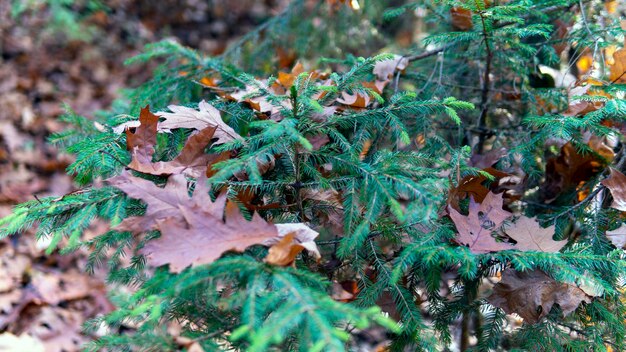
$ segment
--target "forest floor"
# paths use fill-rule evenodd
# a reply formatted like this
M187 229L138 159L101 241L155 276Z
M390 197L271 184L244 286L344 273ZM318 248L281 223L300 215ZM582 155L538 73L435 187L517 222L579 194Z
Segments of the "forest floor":
M120 0L110 1L110 10L93 12L80 22L94 32L90 38L71 39L50 21L51 15L45 7L23 13L14 19L11 14L11 0L0 0L0 216L7 216L15 204L48 196L61 196L76 189L71 178L64 173L72 159L46 143L47 136L65 128L59 118L64 112L63 103L82 116L91 117L99 110L107 109L119 95L120 89L135 86L149 77L151 71L144 66L123 66L124 60L139 53L144 45L168 37L173 37L182 43L199 49L209 54L219 54L232 41L278 11L281 1L212 1L210 8L205 1L167 1L159 2ZM91 275L85 273L86 249L66 255L44 253L49 239L36 239L32 231L0 240L0 351L77 351L81 344L95 337L83 335L81 326L87 320L106 313L114 307L108 300L104 269ZM82 237L88 239L107 230L106 223L96 223Z

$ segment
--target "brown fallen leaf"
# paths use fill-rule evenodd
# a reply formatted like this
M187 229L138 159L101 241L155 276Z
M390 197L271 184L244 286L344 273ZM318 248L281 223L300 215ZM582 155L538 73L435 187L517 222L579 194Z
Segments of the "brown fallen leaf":
M497 229L513 214L502 209L503 201L502 194L496 195L489 191L482 203L478 203L470 197L469 212L467 216L461 214L449 205L448 207L449 214L457 228L458 234L456 241L461 244L469 247L470 251L478 254L515 248L510 244L497 241L491 234Z
M220 257L224 252L231 251L242 252L248 247L278 236L277 228L263 219L255 212L250 222L245 219L235 204L230 203L224 208L226 194L222 194L213 202L209 201L201 205L195 204L191 205L185 204L179 205L179 211L184 221L174 217L156 221L161 233L160 237L150 241L141 249L139 253L146 255L148 261L151 265L158 266L169 264L170 272L180 272L187 267L211 263Z
M376 62L373 69L373 73L377 76L378 80L383 81L392 79L396 71L402 71L407 67L409 63L408 59L402 56L395 54L393 58Z
M558 282L540 270L521 272L510 269L503 272L501 281L493 287L494 292L488 298L489 303L504 310L507 314L516 313L524 319L527 323L534 324L547 315L555 304L559 305L564 315L568 315L575 311L582 302L591 302L591 298L581 289L573 285Z
M472 17L472 11L468 9L459 7L452 7L450 10L451 21L452 25L455 29L463 31L467 31L473 28Z
M45 352L54 352L79 351L81 346L88 341L87 337L81 334L83 317L81 312L57 307L44 306L34 321L29 324L27 331L30 335L39 339L45 347Z
M487 181L487 177L482 174L470 175L464 177L457 186L450 189L448 196L448 204L458 211L460 211L460 201L471 197L477 202L482 202L490 190L490 189L482 184ZM498 180L511 175L491 167L487 167L484 171L495 177L496 185Z
M621 211L626 211L626 175L617 170L610 168L610 175L600 183L609 189L613 197L613 201L611 207Z
M130 197L142 200L148 205L145 215L141 216L127 217L114 229L120 231L130 231L134 233L138 233L156 229L156 222L163 219L175 217L182 219L178 206L190 201L187 192L187 182L184 176L179 174L170 176L164 188L159 187L152 182L144 179L132 176L129 172L123 171L120 175L106 180L109 184L121 190Z
M621 49L617 50L613 53L613 57L614 63L610 67L610 74L609 78L611 82L618 83L622 83L626 81L626 47Z
M314 241L319 234L303 223L286 223L284 224L276 224L278 235L277 237L264 241L263 245L271 246L265 260L268 263L276 265L285 266L290 265L301 251L305 249L318 260L322 257Z
M206 172L208 166L220 159L220 156L215 154L205 154L205 148L210 144L217 127L208 127L189 137L179 155L174 159L170 161L151 162L152 157L151 153L148 158L145 152L136 152L137 148L133 151L132 160L128 167L136 171L143 173L155 175L161 175L181 173L195 178ZM152 152L155 150L151 148Z
M602 170L608 160L604 160L590 153L580 154L571 143L566 143L562 147L558 157L549 159L546 165L546 179L542 187L542 194L548 203L554 200L562 193L576 189L577 191L588 180ZM590 147L595 150L598 146L597 141L590 139ZM578 193L579 200L583 200L585 195ZM601 150L596 150L600 154L605 153L603 146Z
M289 266L294 262L297 255L305 248L295 240L295 233L291 232L285 236L278 242L274 244L270 247L267 255L264 260L266 263L279 266Z
M358 293L358 284L352 280L347 280L349 281L337 282L333 281L332 285L331 294L331 298L338 301L344 302L348 302L353 301Z
M31 283L33 287L41 297L42 301L51 305L56 305L63 301L75 300L88 297L92 295L93 286L88 277L75 271L71 271L62 274L52 275L46 273L34 272Z
M626 224L622 224L619 228L616 229L611 231L607 231L606 234L607 238L618 248L622 249L626 248Z
M154 147L156 143L157 127L159 118L150 112L149 105L141 109L139 120L139 124L133 133L130 129L126 129L127 143L127 149L133 153L133 158L138 160L143 163L148 163L152 161L152 156L154 153Z
M517 242L515 249L523 251L558 252L567 244L568 240L556 241L552 239L555 231L555 226L550 226L543 229L535 219L523 216L518 218L514 224L504 230L506 234Z
M279 72L278 75L277 81L284 87L288 89L292 86L298 75L304 72L304 68L302 64L298 61L296 64L289 73L283 72Z

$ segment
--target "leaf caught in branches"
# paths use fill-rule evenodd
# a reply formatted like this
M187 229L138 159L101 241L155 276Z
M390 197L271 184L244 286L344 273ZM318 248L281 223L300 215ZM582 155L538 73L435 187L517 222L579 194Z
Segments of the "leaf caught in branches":
M613 197L613 201L611 207L621 211L626 211L626 175L617 170L610 168L610 174L608 178L604 179L601 183L610 190Z
M238 134L222 120L219 110L203 100L198 105L198 110L191 108L182 106L170 105L167 107L173 112L158 112L157 115L162 117L166 120L158 124L160 129L190 128L200 130L210 127L215 127L215 138L217 138L216 144L221 144L236 139L241 139L241 136Z
M494 292L488 299L489 303L504 310L507 314L516 313L522 317L527 323L534 324L547 315L555 304L559 305L565 317L570 314L583 302L589 303L592 299L581 289L572 285L558 282L540 270L536 270L525 272L519 272L508 268L502 275L502 280L494 286Z
M502 209L503 201L502 194L495 195L490 191L480 204L470 197L469 213L466 217L450 206L448 208L449 214L457 228L458 234L456 241L469 247L470 251L477 254L503 250L513 249L513 245L503 242L499 242L492 236L492 232L498 229L503 223L507 219L513 214Z
M546 228L542 228L536 220L522 215L512 226L508 227L504 230L506 234L517 242L515 249L522 251L558 252L567 244L567 240L555 241L552 238L555 231L555 226L550 226Z

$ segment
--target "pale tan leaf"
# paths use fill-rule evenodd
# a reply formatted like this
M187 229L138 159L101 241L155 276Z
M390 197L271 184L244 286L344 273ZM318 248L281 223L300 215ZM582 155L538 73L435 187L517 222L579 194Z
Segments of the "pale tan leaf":
M611 231L607 231L606 234L607 238L618 248L622 249L626 248L626 224L622 224L619 228L616 229Z
M402 56L395 54L393 58L376 62L373 69L373 73L376 75L379 80L383 81L388 80L392 78L396 71L402 71L407 67L409 63L408 59Z
M626 176L619 171L612 168L610 168L610 174L608 178L604 179L601 183L610 190L613 197L612 207L621 211L626 211Z
M558 241L554 241L553 237L555 230L555 226L550 226L543 229L535 219L522 216L511 226L510 226L505 229L505 233L516 241L515 249L522 251L559 252L561 248L567 244L567 240Z
M198 110L188 107L171 105L167 108L173 112L157 112L156 114L166 119L159 123L159 129L192 128L191 129L203 130L208 127L216 127L215 136L217 140L214 144L221 144L236 139L243 138L222 120L219 110L203 100L198 105Z
M41 342L41 341L29 335L24 333L19 336L14 335L9 332L5 332L0 335L0 351L7 352L21 352L25 351L32 352L45 352L45 346Z

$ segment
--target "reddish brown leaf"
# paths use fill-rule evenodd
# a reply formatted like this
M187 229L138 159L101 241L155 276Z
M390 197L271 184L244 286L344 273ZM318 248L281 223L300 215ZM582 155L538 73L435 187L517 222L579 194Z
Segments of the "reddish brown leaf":
M458 211L460 211L460 207L459 202L470 197L471 197L477 202L482 202L489 192L491 190L482 184L487 181L487 177L482 174L470 175L464 177L457 186L449 190L448 203L453 208ZM483 170L496 178L496 185L498 180L508 176L510 176L510 174L503 172L491 167L489 167Z
M277 227L263 220L257 213L253 215L252 221L246 221L235 204L226 205L226 195L222 194L213 203L208 194L208 189L204 177L198 180L192 197L189 197L185 177L179 174L172 175L163 189L148 181L132 176L127 171L122 174L108 181L131 197L143 200L148 205L145 216L126 218L116 229L122 231L144 232L153 229L159 229L162 236L148 242L141 250L151 264L155 266L170 264L170 271L179 272L188 266L211 263L228 250L242 251L249 246L263 243L278 236Z
M152 156L154 153L154 145L156 144L157 126L159 118L149 111L149 106L141 109L139 120L140 124L136 129L135 132L131 132L130 129L126 129L127 141L127 147L133 155L133 158L142 163L148 163L152 161Z
M503 201L502 194L495 195L489 192L481 204L476 203L473 198L470 198L469 213L466 217L452 207L448 207L449 214L456 226L458 233L456 240L460 243L469 247L470 251L477 254L509 249L513 249L513 245L502 242L497 242L491 234L502 225L504 221L512 215L511 213L502 209Z
M213 203L209 201L202 206L196 204L179 206L184 222L174 217L157 221L161 236L155 240L149 241L142 249L140 253L146 255L149 263L155 266L169 264L171 272L181 272L185 267L211 263L218 258L226 251L242 251L251 245L260 244L267 240L279 236L276 227L262 219L256 212L251 221L246 221L234 203L228 204L224 211L225 193ZM222 220L222 211L226 220Z
M213 138L216 127L208 127L189 137L179 155L174 160L165 162L149 162L141 161L143 154L133 153L132 160L128 166L134 170L144 173L156 175L160 175L182 173L188 176L196 178L201 174L206 172L207 166L215 162L220 159L218 155L214 155L206 154L204 151Z
M612 207L621 211L626 211L626 176L619 171L612 168L610 168L610 174L608 178L604 179L601 183L610 190L613 197Z
M547 315L555 304L559 305L565 317L577 309L581 302L590 302L590 297L581 289L575 286L564 283L557 282L542 271L536 270L525 272L518 272L510 269L503 272L502 281L494 286L494 292L488 299L491 304L504 310L507 314L516 313L522 317L527 323L534 324Z
M579 153L571 143L566 143L561 149L560 155L556 158L549 159L546 165L546 180L542 188L542 193L547 201L552 201L563 192L578 188L590 178L599 172L607 162L590 153L583 154ZM600 146L594 140L590 140L590 146L595 150ZM596 151L600 154L605 153L604 147Z
M473 28L472 17L472 11L468 9L459 7L452 7L450 10L451 19L452 25L455 29L463 31L467 31Z

